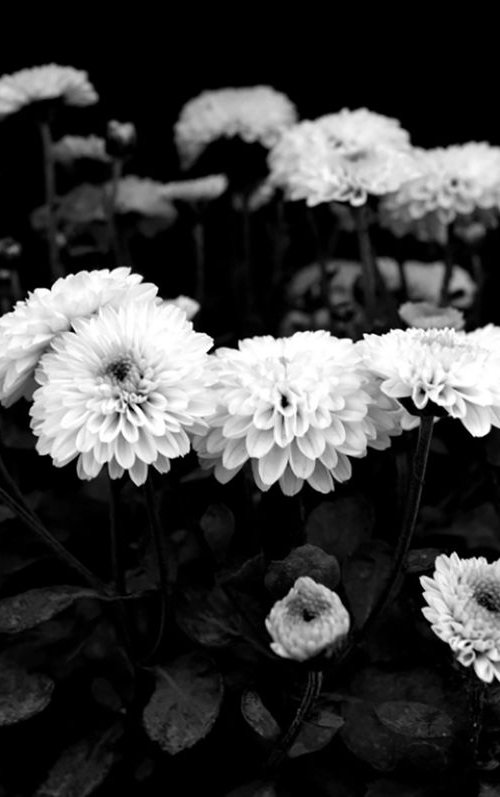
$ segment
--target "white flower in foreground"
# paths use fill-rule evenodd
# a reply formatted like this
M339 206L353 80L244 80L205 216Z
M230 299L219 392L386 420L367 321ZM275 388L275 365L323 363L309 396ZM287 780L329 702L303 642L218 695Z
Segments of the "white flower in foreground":
M268 86L257 86L246 88L228 88L204 91L198 96L190 100L183 108L175 127L175 140L183 165L187 168L195 162L209 144L223 137L228 138L239 137L248 143L259 143L267 148L273 146L286 128L294 124L297 118L297 113L294 105L285 95Z
M36 380L41 386L34 392L31 410L33 432L38 438L37 449L40 454L50 454L56 467L62 467L78 456L77 472L80 479L93 479L107 465L110 478L119 478L127 470L136 485L144 483L150 465L163 474L170 469L170 460L186 454L190 447L187 431L199 431L204 426L203 419L213 409L205 383L206 353L213 343L209 336L194 331L181 309L152 302L117 308L105 307L94 317L73 322L74 331L61 335L53 343L53 350L44 356L36 373Z
M35 102L60 99L65 104L75 106L87 106L97 102L98 97L85 72L72 67L51 64L42 66L24 69L10 75L5 75L0 78L0 118L10 115Z
M270 647L278 656L299 661L305 661L321 653L329 657L342 645L349 631L350 625L350 617L337 594L306 576L298 578L289 593L281 600L275 603L266 621L266 627L273 640Z
M464 325L464 317L462 312L453 307L443 307L427 302L407 302L400 306L398 312L400 317L408 326L426 329L433 328L451 328L457 330L461 330Z
M200 309L200 304L194 299L190 297L182 295L180 295L173 299L169 299L165 300L165 304L170 304L179 307L185 313L188 320L192 320L196 316Z
M50 289L38 288L23 301L19 301L12 311L0 317L0 401L5 406L9 406L23 396L30 399L34 386L33 375L40 358L49 347L57 335L70 329L77 319L90 316L106 305L120 306L130 302L136 303L155 298L158 288L150 283L143 283L141 274L132 274L128 267L111 270L82 271L57 280Z
M381 223L398 235L412 234L421 240L446 241L448 224L469 218L472 223L480 222L489 227L497 225L500 208L500 148L484 142L472 142L465 144L427 150L415 150L420 176L404 184L394 193L383 200L380 210Z
M495 678L500 681L500 560L491 564L483 557L461 559L454 553L450 556L441 555L436 558L433 578L422 576L420 580L428 606L421 610L437 636L449 644L459 662L465 666L473 666L476 674L483 681L490 683Z
M384 414L384 408L376 408L377 383L360 365L360 357L351 340L335 338L326 331L299 332L288 338L257 337L240 341L238 349L219 349L211 359L213 390L217 404L215 413L209 420L210 430L193 440L203 468L214 468L215 477L222 483L229 481L249 460L257 486L265 492L277 481L285 495L295 495L306 481L317 491L327 493L334 489L334 481L344 482L351 477L350 457L364 457L368 446L382 448L389 445L389 434L401 433L399 404L389 400L390 410ZM379 410L385 417L384 428L379 428L376 417Z
M484 327L478 328L468 333L467 334L467 339L473 343L487 349L498 356L500 355L500 327L492 324L489 324Z
M464 333L449 329L423 329L411 328L404 331L395 330L383 335L366 334L362 343L358 345L363 353L366 367L381 378L381 390L389 397L403 401L411 413L419 414L448 415L461 421L470 434L478 437L486 435L493 426L500 427L500 359L485 347L478 345Z
M305 200L310 207L325 202L348 202L355 206L365 204L369 195L381 195L395 191L407 180L415 177L418 173L410 146L408 133L401 128L398 121L363 109L352 111L344 109L338 113L321 117L314 121L304 121L287 130L269 154L270 179L273 184L282 189L289 200Z
M228 189L228 178L224 175L211 175L202 178L169 183L163 187L163 196L172 201L182 201L188 203L194 203L211 201L220 197Z
M54 159L61 163L67 164L79 159L86 159L104 162L109 162L110 158L106 151L105 140L93 134L87 137L67 135L53 144L52 151Z

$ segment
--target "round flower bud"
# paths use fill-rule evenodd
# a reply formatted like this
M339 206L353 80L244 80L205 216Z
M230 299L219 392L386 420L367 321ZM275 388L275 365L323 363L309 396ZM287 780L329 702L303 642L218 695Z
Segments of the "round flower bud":
M115 120L110 120L107 125L106 148L109 155L116 158L123 158L129 155L136 145L137 139L136 127L131 123L122 123Z

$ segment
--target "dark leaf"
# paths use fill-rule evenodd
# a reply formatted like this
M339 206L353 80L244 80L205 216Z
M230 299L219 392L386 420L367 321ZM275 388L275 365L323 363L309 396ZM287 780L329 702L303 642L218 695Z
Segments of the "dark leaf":
M442 552L438 549L434 548L423 548L409 551L406 564L406 572L412 574L426 573L434 568L435 559Z
M14 662L2 660L0 664L0 726L7 726L28 719L44 710L50 702L55 683L47 676L37 673L28 673L17 666Z
M337 497L334 501L322 502L312 511L307 520L306 529L307 542L322 548L325 552L337 557L341 561L347 556L352 555L359 545L370 537L374 526L374 511L371 505L361 493L353 495Z
M389 780L385 779L378 779L371 783L366 793L365 797L433 797L434 790L430 791L424 786L405 783L398 781Z
M16 633L33 628L63 611L80 598L87 597L99 597L94 591L70 586L55 587L35 589L0 600L0 633Z
M270 742L274 741L279 737L281 732L278 724L270 712L264 705L259 695L254 690L248 690L243 693L241 701L241 708L243 716L247 722L258 735L263 739Z
M319 698L319 699L312 712L303 724L300 732L288 753L289 758L295 758L306 754L313 753L326 747L343 725L344 721L334 708L331 701L327 697Z
M220 503L210 505L200 520L200 526L203 531L205 539L208 545L217 559L222 558L227 550L233 537L235 530L235 519L233 513L225 504Z
M386 727L396 733L419 738L445 738L451 736L453 731L453 721L445 712L433 706L418 702L394 701L387 701L375 707L376 715Z
M227 647L242 637L239 618L232 603L221 588L216 587L210 591L196 590L186 590L184 596L179 600L176 612L177 623L192 640L206 647L213 648Z
M208 734L217 719L222 701L223 687L222 678L209 658L199 653L191 653L178 658L166 667L156 668L156 688L143 712L143 721L147 734L165 751L174 755L194 745Z
M345 723L340 732L343 740L350 751L358 758L380 771L390 771L396 766L398 759L396 746L393 740L393 736L389 730L385 729L372 708L366 703L362 701L350 701L342 705L342 713Z
M392 565L392 557L390 549L383 541L374 540L361 548L353 558L346 561L343 568L343 585L348 599L349 609L359 627L363 625L371 613L391 571Z
M340 579L340 570L336 557L329 555L316 546L308 544L294 549L285 559L271 562L265 577L265 583L266 587L276 599L282 598L293 586L298 577L308 576L318 583L322 584L333 590L337 587Z
M232 790L225 795L225 797L277 797L277 793L273 783L260 780L256 780L238 787Z
M478 797L500 797L500 786L496 786L492 784L483 783L480 785L480 789Z

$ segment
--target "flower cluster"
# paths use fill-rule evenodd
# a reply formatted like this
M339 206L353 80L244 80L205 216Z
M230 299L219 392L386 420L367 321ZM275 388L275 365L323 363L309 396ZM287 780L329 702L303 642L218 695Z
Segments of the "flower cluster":
M52 150L54 159L64 164L72 162L79 159L89 159L104 162L108 162L110 158L106 151L106 147L104 139L94 135L86 137L68 135L54 143Z
M487 227L496 226L500 209L500 148L484 142L470 142L465 144L427 150L417 149L415 153L420 175L404 184L394 193L384 198L380 210L380 222L398 236L411 233L421 240L446 241L447 227L457 220L461 222L465 219L474 224L481 223Z
M364 204L369 195L380 195L396 191L404 182L418 174L410 147L408 133L401 128L396 120L362 109L352 111L344 109L338 113L324 116L314 121L303 121L284 133L269 155L270 179L275 186L281 188L289 200L304 200L311 206L326 202L348 202L354 206Z
M85 72L72 67L50 64L42 66L24 69L10 75L4 75L0 80L0 118L10 115L35 102L54 100L59 100L68 105L77 106L87 106L97 102L98 97Z
M203 92L188 102L183 108L175 127L175 141L183 164L187 169L196 161L209 144L221 138L239 137L247 143L258 143L268 148L274 145L286 128L291 126L297 120L297 113L294 105L285 95L268 86L257 86L249 88L228 88Z
M433 578L424 576L420 579L424 592L424 597L428 605L422 610L425 617L432 625L432 629L438 637L449 644L457 659L461 664L468 667L472 665L478 677L483 681L489 683L496 679L500 681L500 560L490 564L484 557L461 559L454 552L451 556L441 555L436 558Z

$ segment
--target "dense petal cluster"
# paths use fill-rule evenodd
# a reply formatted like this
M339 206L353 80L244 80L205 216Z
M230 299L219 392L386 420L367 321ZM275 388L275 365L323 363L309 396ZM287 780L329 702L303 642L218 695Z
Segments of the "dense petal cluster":
M428 606L422 610L425 617L432 625L432 629L439 638L449 644L459 662L465 666L473 666L476 674L484 682L492 682L495 678L500 681L500 560L489 564L484 557L461 559L454 553L450 556L441 555L436 558L433 578L424 576L420 579Z
M175 141L183 164L186 168L196 161L209 144L221 138L239 137L247 143L259 143L268 149L274 145L284 130L294 124L297 118L297 113L294 105L287 96L268 86L254 86L256 87L230 88L205 91L188 102L183 108L175 127Z
M77 319L90 316L106 305L120 306L132 302L136 303L155 298L158 288L150 283L143 283L141 275L131 273L129 268L119 268L112 270L82 271L57 280L50 289L38 288L23 301L19 301L13 310L0 318L0 402L7 407L23 396L30 398L34 386L33 373L42 355L50 346L56 336L69 329Z
M238 349L219 349L211 359L212 387L217 403L216 411L209 420L210 430L193 441L203 467L215 469L215 477L223 483L229 481L249 460L256 483L261 490L267 490L277 481L285 495L297 494L306 480L316 491L327 493L334 489L334 481L343 482L351 477L350 457L364 457L368 446L382 448L389 445L389 435L401 433L401 412L397 401L379 402L378 382L361 367L359 354L351 340L335 338L326 331L299 332L288 338L258 337L241 341Z
M163 191L163 196L167 199L174 201L181 201L189 203L194 203L205 202L217 199L227 190L228 184L228 180L226 176L222 175L212 175L197 179L169 183L164 186Z
M106 147L104 139L94 135L87 136L87 137L67 135L58 141L54 143L52 150L54 159L59 162L64 163L71 163L76 160L81 159L87 159L108 162L110 158L106 151Z
M73 322L74 330L61 335L53 342L52 349L42 359L35 378L40 386L34 393L31 411L33 432L38 437L37 449L40 454L49 454L58 468L78 457L77 471L80 479L92 479L107 465L110 478L120 478L126 470L136 485L144 483L150 465L163 474L170 469L170 459L185 455L191 447L187 431L200 431L212 407L205 383L206 354L213 342L207 335L195 332L180 308L155 302L141 302L118 308L104 307L93 317Z
M357 345L363 353L366 366L382 379L381 390L389 397L403 401L410 412L449 416L458 419L473 436L485 436L493 426L500 427L500 367L499 358L484 346L478 344L466 334L452 329L425 329L411 328L404 331L395 330L383 335L365 335L363 341Z
M325 202L348 202L354 206L364 204L369 195L380 195L396 191L402 183L418 174L410 146L408 133L401 128L398 121L369 111L363 108L352 111L344 109L338 113L324 116L314 121L304 121L287 130L269 154L269 163L272 183L283 190L289 200L305 200L310 207Z
M384 198L380 210L381 223L398 235L412 234L421 240L436 240L442 242L446 239L448 225L458 220L462 223L468 218L473 225L480 223L486 227L497 226L500 207L500 148L484 142L470 142L465 144L427 150L417 149L415 154L420 175L404 184L394 193Z
M293 587L283 599L275 603L266 621L266 627L273 640L270 647L278 656L298 661L305 661L321 653L328 657L341 646L347 636L350 626L350 618L338 595L323 585L317 583L309 577L305 576L297 579Z
M400 306L398 312L400 317L408 326L426 329L435 328L451 328L457 330L464 328L464 317L462 312L453 307L442 307L430 302L407 302Z
M35 102L59 99L67 105L78 106L87 106L97 102L98 97L85 72L72 67L51 64L47 65L23 69L10 75L5 75L0 78L0 118L10 115Z

